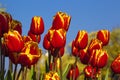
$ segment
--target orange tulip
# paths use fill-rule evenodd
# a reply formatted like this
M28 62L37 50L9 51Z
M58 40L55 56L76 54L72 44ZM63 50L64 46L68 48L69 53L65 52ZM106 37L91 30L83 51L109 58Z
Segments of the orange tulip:
M9 31L9 32L4 34L4 41L9 50L9 51L14 52L20 52L22 49L24 45L24 43L22 39L22 37L18 32L14 30L15 31Z
M106 51L102 50L101 50L95 49L97 50L93 50L90 56L90 63L93 67L102 68L107 64L108 59L108 55Z
M120 74L120 55L118 55L113 61L111 65L111 68L114 73L119 74Z
M83 49L87 46L88 42L88 34L85 30L81 30L80 32L79 30L75 39L75 46L79 49Z
M24 66L28 66L36 64L38 60L41 56L41 50L39 48L37 43L32 41L27 41L29 42L25 43L25 45L20 54L19 53L18 62Z
M39 35L43 33L44 31L44 22L42 18L43 17L38 16L34 16L32 19L30 28L30 32L34 34Z
M70 24L71 18L72 17L67 14L62 12L57 12L55 16L54 17L52 25L52 29L61 29L61 28L67 31L68 31L69 26Z
M97 37L100 41L101 40L104 46L108 44L109 42L110 36L110 32L107 30L100 30L99 32L98 30Z

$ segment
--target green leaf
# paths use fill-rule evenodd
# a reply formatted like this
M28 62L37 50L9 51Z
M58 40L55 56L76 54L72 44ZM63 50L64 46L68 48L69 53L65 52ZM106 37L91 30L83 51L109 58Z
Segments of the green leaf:
M63 75L62 75L64 80L66 79L66 76L69 70L71 65L69 64L68 63L63 73Z
M49 66L47 60L45 61L46 73L49 72Z
M109 68L107 68L105 79L106 80L108 80Z

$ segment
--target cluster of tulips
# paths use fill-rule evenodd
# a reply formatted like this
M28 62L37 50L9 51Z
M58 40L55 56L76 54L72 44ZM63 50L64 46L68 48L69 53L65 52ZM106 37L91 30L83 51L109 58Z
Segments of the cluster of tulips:
M16 68L19 63L21 66L21 70L24 70L24 68L29 68L29 70L32 66L35 70L35 65L38 61L42 54L42 50L39 48L38 43L39 45L41 39L41 35L44 31L44 22L41 16L34 16L31 21L30 28L28 32L28 35L22 35L22 25L20 21L14 20L10 14L6 12L0 12L0 52L0 72L4 72L5 60L4 62L5 57L9 57L10 61L15 64L15 71L13 75L13 80L18 80L20 74L19 73L17 77L16 74ZM102 29L104 30L99 30L97 33L96 38L92 39L88 44L88 35L87 31L83 30L79 30L76 37L72 42L71 51L72 55L76 58L75 62L71 65L69 70L67 74L66 73L66 78L69 80L77 80L78 76L80 75L79 68L77 65L77 61L80 60L82 64L86 65L84 69L85 80L94 79L92 80L97 80L101 72L101 69L106 66L106 65L108 61L108 55L107 51L102 48L107 45L109 42L110 36L110 32L107 30ZM62 63L61 57L64 55L64 51L66 42L66 35L70 25L71 20L71 16L66 13L62 12L57 12L53 18L53 20L52 25L48 31L45 35L43 41L43 47L47 50L49 55L48 58L48 64L49 62L48 69L49 67L48 73L45 74L43 78L45 80L63 80ZM119 74L120 72L120 66L119 68L120 62L120 55L111 63L111 68L114 73ZM60 60L60 63L56 61ZM60 75L57 75L59 71ZM24 80L25 80L25 75L23 79Z

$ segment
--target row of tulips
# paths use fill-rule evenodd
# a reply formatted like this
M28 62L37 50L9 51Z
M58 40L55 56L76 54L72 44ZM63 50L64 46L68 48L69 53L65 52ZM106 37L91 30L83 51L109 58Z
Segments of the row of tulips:
M41 16L34 16L31 21L30 28L28 32L28 35L22 35L22 25L20 21L14 20L10 14L6 12L0 12L0 50L0 73L4 72L5 61L5 57L9 57L10 61L15 64L15 68L13 76L13 80L18 80L20 75L21 71L25 72L24 69L27 68L31 69L32 66L35 72L35 66L37 63L42 54L42 50L39 48L38 43L39 45L41 39L41 35L44 31L44 22ZM76 37L72 42L71 51L72 55L76 58L75 62L71 65L67 74L66 73L66 78L69 80L77 80L78 76L80 75L79 68L76 61L80 60L82 64L87 65L84 69L85 80L90 80L88 79L97 80L99 76L101 73L101 69L107 65L108 59L108 55L107 51L102 48L107 45L109 43L110 35L110 31L106 30L99 30L97 33L96 38L92 39L89 44L88 41L88 35L87 31L83 30L79 30ZM43 41L43 47L49 52L48 61L48 67L49 69L42 79L47 80L63 80L65 79L63 74L62 67L62 61L61 57L64 55L64 51L66 43L66 35L68 31L70 24L71 20L71 16L66 13L62 12L57 12L53 18L53 20L52 25L48 31L45 35ZM111 63L111 68L114 73L119 74L120 72L120 66L119 68L120 63L119 58L120 60L120 56L119 56ZM16 71L18 63L19 65L20 63L21 67L21 68L17 75L16 76ZM22 80L26 80L25 76L24 74ZM1 80L5 79L2 76L0 80ZM32 79L36 80L36 78ZM59 62L56 61L60 60L59 61ZM36 76L37 75L33 76L36 77ZM60 73L59 75L57 74Z

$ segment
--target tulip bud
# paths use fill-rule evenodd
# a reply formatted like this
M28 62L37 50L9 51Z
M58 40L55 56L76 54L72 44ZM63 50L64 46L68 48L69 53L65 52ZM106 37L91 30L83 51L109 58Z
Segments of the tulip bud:
M90 56L90 63L93 67L102 68L107 64L108 59L108 55L106 51L102 50L101 50L95 49L97 50L93 50Z
M100 30L99 32L98 30L97 37L98 39L102 41L103 45L104 46L108 44L109 42L110 36L110 32L107 30Z
M102 49L103 45L102 47L102 42L100 40L96 39L92 39L88 48L88 51L91 55L91 52L95 49Z
M80 60L83 64L88 64L89 62L90 56L88 52L87 53L87 48L80 50L79 56Z
M54 19L52 25L52 29L61 29L61 28L67 31L68 31L71 19L71 15L70 17L68 14L61 12L57 12L55 16L54 15Z
M11 29L14 30L18 31L21 35L22 33L22 26L21 22L20 22L16 20L12 20L11 25Z
M95 78L96 73L96 71L97 73L96 68L94 68L90 65L86 66L84 69L85 77L90 78Z
M75 41L73 39L72 44L72 50L71 48L72 52L71 50L73 56L78 56L79 55L79 51L77 47L75 45Z
M41 36L40 35L36 35L32 33L29 31L28 33L28 37L29 35L31 39L35 42L39 43L41 39Z
M52 49L51 48L51 45L49 40L48 39L48 35L47 33L44 37L43 42L43 47L48 50Z
M54 48L61 48L65 46L66 42L66 32L62 29L58 29L60 30L49 30L48 34L50 39L49 39L51 44L53 47Z
M74 66L76 65L72 65L67 75L67 79L70 80L71 77L72 79L73 80L73 78L76 80L77 80L77 79L79 75L79 70L77 66L78 65Z
M3 35L3 34L8 32L9 28L9 24L12 19L11 15L5 12L0 12L0 21L1 33L2 37Z
M120 55L118 55L113 61L111 65L111 68L114 73L119 74L120 74Z
M39 48L37 43L32 41L28 41L30 42L25 43L24 47L19 55L18 59L19 63L23 65L24 66L28 66L36 64L41 55L41 50Z
M9 32L4 34L4 41L9 50L9 51L14 52L20 52L22 49L24 45L24 43L22 39L22 37L18 32L14 30L15 31L9 31Z
M86 31L84 30L80 31L78 31L78 33L75 39L75 46L79 49L83 49L87 46L88 42L88 35Z
M44 31L44 23L42 17L38 16L34 16L32 19L30 28L30 32L34 34L39 35L43 33Z

